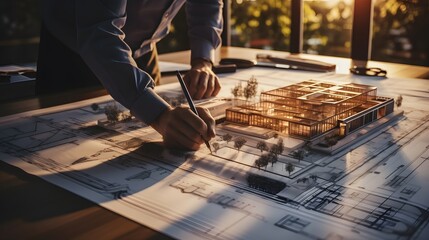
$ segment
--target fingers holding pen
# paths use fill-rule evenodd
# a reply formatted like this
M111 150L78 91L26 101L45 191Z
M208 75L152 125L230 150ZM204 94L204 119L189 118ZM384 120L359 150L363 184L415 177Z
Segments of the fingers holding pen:
M204 140L208 141L215 136L215 122L206 108L197 107L199 117L188 108L178 108L179 116L176 116L176 124L174 125L175 131L171 132L176 135L171 137L177 141L180 140L179 144L183 145L184 148L188 148L194 150L198 149L201 144L204 143Z
M187 82L182 78L181 74L177 70L177 76L180 84L189 104L190 108L175 107L175 109L167 111L167 117L160 117L165 120L159 122L165 123L160 133L164 136L164 143L169 144L182 145L186 148L195 149L197 144L201 144L202 139L210 150L210 146L208 141L215 136L214 125L215 127L215 122L207 109L201 108L195 108L192 98L192 94L195 93L194 98L202 98L208 89L209 91L208 95L212 95L215 85L213 81L207 89L207 81L201 81L203 85L204 91L194 92L196 85L192 78L193 74L197 74L197 79L200 79L200 76L210 80L212 77L205 72L193 69L196 71L191 71L186 76ZM171 123L171 120L176 120L176 122ZM155 128L158 124L154 124ZM180 142L181 139L185 142ZM187 84L190 87L186 87Z
M177 108L166 110L160 117L156 124L151 125L163 136L163 140L166 147L183 149L196 150L204 143L204 140L209 140L215 136L214 129L215 124L213 119L207 109L196 107L200 116L198 116L186 107L175 107Z
M200 145L204 142L200 134L192 129L186 122L182 121L177 121L174 127L166 133L163 137L164 142L165 146L169 148L186 149L193 150L195 151L199 149Z
M211 115L208 109L200 107L197 107L197 110L200 118L205 122L206 126L206 130L205 130L207 138L204 139L209 140L215 137L216 136L215 127L215 122L214 118Z

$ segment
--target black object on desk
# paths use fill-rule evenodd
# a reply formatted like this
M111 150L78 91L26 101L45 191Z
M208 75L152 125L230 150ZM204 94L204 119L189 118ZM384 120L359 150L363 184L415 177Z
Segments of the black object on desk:
M350 67L350 72L357 75L367 76L374 77L386 77L387 73L387 71L383 69L375 67L361 67L355 66L351 68Z
M5 83L10 83L12 79L12 77L17 76L23 76L29 80L34 80L36 77L36 71L32 69L28 69L22 68L24 69L20 69L12 71L6 71L0 70L0 82Z
M35 97L35 79L36 71L28 69L10 70L6 70L0 67L0 102L10 101L30 97Z
M257 60L250 60L238 58L225 58L221 59L220 64L235 64L239 68L249 68L255 66L262 67L266 67L279 69L298 70L311 71L322 72L326 72L335 71L336 65L319 61L307 59L300 58L295 56L282 58L278 57L274 57L270 55L264 54L257 54Z
M251 60L236 58L225 58L221 59L220 64L225 65L234 65L239 69L243 69L250 68L255 66L260 67L264 67L280 69L293 70L300 70L298 67L285 64L281 64L270 62L265 62L261 61Z
M253 60L242 59L238 58L222 58L219 63L222 65L236 65L237 68L242 69L248 68L256 66L257 62Z
M335 64L309 59L298 57L300 56L291 55L284 57L278 57L267 54L257 54L257 61L261 62L268 63L282 64L291 66L291 69L304 70L311 71L324 72L328 72L335 71L336 67Z
M237 66L238 65L232 64L220 64L218 65L214 65L212 68L213 72L217 74L226 73L231 73L236 72Z
M192 111L193 112L198 116L199 116L198 112L195 106L187 88L181 75L180 71L176 71L176 74L180 84L183 92L187 100L189 106ZM207 140L206 141L203 137L205 144L210 151L211 153L212 151L210 145Z
M238 67L234 64L220 64L218 65L213 65L212 68L213 72L217 74L227 73L231 73L236 72L237 68ZM182 74L185 74L189 72L189 69L185 69L185 70L166 71L162 71L161 74L162 76L166 76L176 74L177 72L178 71Z

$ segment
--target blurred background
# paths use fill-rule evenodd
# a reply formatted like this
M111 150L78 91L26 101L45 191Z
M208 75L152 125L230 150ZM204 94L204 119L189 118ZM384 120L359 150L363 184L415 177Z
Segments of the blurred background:
M429 0L374 0L372 50L371 59L373 60L429 66ZM291 17L290 8L291 0L231 0L231 46L289 51L289 46ZM304 39L303 52L313 54L346 57L350 57L351 47L351 30L353 18L353 10L354 0L304 0ZM40 0L0 0L0 65L32 63L36 61L40 26ZM159 43L159 52L164 53L189 49L186 31L187 31L184 9L182 9L172 24L170 35Z

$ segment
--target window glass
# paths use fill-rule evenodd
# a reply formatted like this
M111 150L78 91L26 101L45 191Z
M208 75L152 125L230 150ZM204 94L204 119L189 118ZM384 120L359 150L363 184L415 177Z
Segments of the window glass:
M246 0L231 0L231 45L234 46L254 48L282 50L287 51L289 50L290 29L290 0L256 0L252 1Z
M353 17L353 8L354 0L304 0L304 34L303 51L306 53L324 55L328 55L346 57L350 57L351 41L351 33Z
M374 0L374 23L371 58L374 60L429 66L429 0ZM290 0L231 0L231 42L233 46L289 51L290 33ZM351 33L354 0L303 0L304 6L304 30L303 51L306 53L337 56L350 57ZM12 1L0 1L0 61L0 65L36 62L39 38L40 22L40 1L34 0L16 0ZM186 21L183 8L174 21L169 36L158 44L160 53L189 49Z
M373 30L372 53L371 58L374 60L412 64L429 66L429 0L374 0L374 17Z

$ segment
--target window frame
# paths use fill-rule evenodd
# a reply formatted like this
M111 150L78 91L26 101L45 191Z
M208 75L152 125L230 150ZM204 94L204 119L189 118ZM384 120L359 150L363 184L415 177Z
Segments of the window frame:
M373 6L374 8L373 0L354 0L353 21L351 47L351 54L350 58L354 60L363 60L365 61L370 60L371 56L372 31L373 21ZM291 26L290 49L290 53L301 53L303 44L303 0L291 0ZM228 0L224 0L223 14L224 18L224 30L222 34L223 46L231 46L231 28L230 24L231 8L232 1Z

